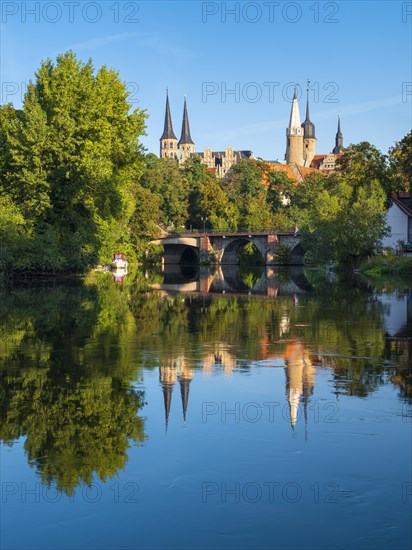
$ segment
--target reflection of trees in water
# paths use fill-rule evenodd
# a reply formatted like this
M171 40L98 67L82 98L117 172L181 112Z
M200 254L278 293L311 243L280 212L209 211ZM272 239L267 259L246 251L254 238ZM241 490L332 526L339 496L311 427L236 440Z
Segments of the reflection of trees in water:
M131 390L130 383L136 376L136 366L128 355L122 340L134 322L127 305L127 295L114 286L110 277L101 278L96 286L83 286L17 290L6 301L1 323L2 345L0 352L0 438L8 443L22 436L26 436L25 447L30 463L35 466L43 482L71 494L79 483L90 483L96 474L103 481L125 466L130 439L137 445L144 441L144 424L137 414L143 403L143 392Z
M205 347L224 345L233 356L252 361L263 357L261 343L265 341L269 344L272 355L280 355L285 352L286 343L279 343L279 339L292 339L302 342L310 348L316 364L333 369L338 392L350 395L364 396L388 381L390 375L393 382L403 379L405 387L404 395L408 395L408 369L402 367L402 362L392 361L392 365L385 364L389 357L381 304L365 285L336 283L332 284L322 279L318 283L313 272L310 278L313 291L300 295L297 307L292 298L258 299L205 294L202 298L177 295L162 299L154 293L145 295L133 293L131 307L138 323L143 322L150 333L157 335L149 339L144 329L138 335L152 351L156 351L162 360L188 353L192 362L202 362L205 358L197 355Z
M125 466L130 439L137 444L144 442L144 423L137 415L143 404L143 393L131 391L131 382L137 378L140 366L167 365L176 358L183 358L189 372L196 365L216 364L215 354L229 372L239 357L245 362L287 355L288 342L301 342L310 354L311 363L334 369L336 392L363 397L385 383L393 383L400 387L401 397L411 400L410 349L392 350L385 335L382 306L367 289L358 286L313 284L314 291L300 296L297 306L292 297L262 299L209 295L198 298L179 295L162 298L155 292L149 292L143 275L131 276L122 288L114 285L109 274L100 274L93 283L82 286L28 289L16 289L1 296L2 312L0 323L0 438L8 443L25 435L25 446L30 463L34 464L45 483L53 483L70 494L79 483L90 483L94 474L103 480ZM182 377L183 401L188 397L189 378Z

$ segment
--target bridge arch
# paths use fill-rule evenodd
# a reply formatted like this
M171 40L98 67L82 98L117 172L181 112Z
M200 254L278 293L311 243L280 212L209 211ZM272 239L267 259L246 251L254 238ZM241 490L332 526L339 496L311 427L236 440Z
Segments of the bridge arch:
M168 243L163 245L164 251L163 258L164 264L178 264L185 265L194 264L198 263L199 259L199 249L196 247L184 244L172 244Z
M228 243L224 248L223 254L221 260L222 264L239 264L239 255L245 246L250 243L253 243L262 256L262 263L265 263L266 257L266 251L260 240L255 238L242 236L237 238L231 239Z
M294 264L304 265L304 259L306 251L304 249L300 243L297 244L291 248L290 253L290 262Z
M182 251L179 263L183 265L193 264L198 263L199 259L199 249L195 247L191 246L186 246Z

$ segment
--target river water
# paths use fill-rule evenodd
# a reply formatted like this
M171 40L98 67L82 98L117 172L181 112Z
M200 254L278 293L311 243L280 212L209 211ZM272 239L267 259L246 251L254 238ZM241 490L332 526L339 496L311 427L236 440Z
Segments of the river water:
M343 282L326 273L311 271L200 271L177 268L165 273L138 272L114 280L110 273L92 274L81 283L21 282L0 292L0 327L1 549L313 549L410 549L412 542L410 516L412 505L411 447L412 417L411 344L412 330L412 291L404 285L380 285L361 280Z

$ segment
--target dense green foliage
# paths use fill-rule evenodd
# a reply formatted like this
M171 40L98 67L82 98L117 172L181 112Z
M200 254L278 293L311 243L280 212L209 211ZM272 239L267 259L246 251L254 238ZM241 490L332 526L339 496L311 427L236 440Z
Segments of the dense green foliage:
M395 146L390 149L390 161L393 175L395 179L394 185L397 190L401 190L410 191L412 187L412 131L410 131L402 140L395 144Z
M373 277L377 276L378 277L384 275L392 275L402 277L409 281L412 279L412 256L407 256L401 257L390 253L386 256L381 255L367 258L361 265L361 271Z
M137 109L131 113L125 84L120 81L117 73L104 67L95 73L91 61L84 63L77 60L72 52L57 56L56 64L49 60L41 64L34 82L29 84L21 112L8 105L3 106L0 111L0 141L2 145L0 165L0 217L3 221L1 229L2 263L6 269L29 270L83 270L107 258L120 245L132 254L133 249L129 223L135 209L135 186L143 171L143 154L137 138L144 132L145 113Z
M56 62L44 60L29 86L20 111L9 105L0 106L0 271L85 271L96 264L108 262L113 252L122 249L131 260L145 260L152 255L150 241L157 238L162 227L177 231L204 229L258 230L265 229L290 230L297 225L304 238L308 256L320 262L331 261L356 268L360 259L376 251L385 232L385 215L393 191L410 188L412 159L411 132L384 155L368 142L348 146L337 164L337 170L327 177L319 173L311 173L301 182L297 183L261 160L243 160L234 165L222 181L195 156L182 164L170 159L160 159L152 154L145 155L138 138L144 133L146 112L139 109L132 111L125 85L115 71L103 67L95 72L91 60L84 64L69 52L58 56Z

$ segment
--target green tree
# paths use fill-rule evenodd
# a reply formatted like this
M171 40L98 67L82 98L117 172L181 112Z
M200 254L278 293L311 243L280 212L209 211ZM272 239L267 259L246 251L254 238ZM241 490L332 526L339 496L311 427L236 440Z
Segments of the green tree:
M395 146L389 149L389 157L391 166L395 180L394 190L401 190L410 191L412 186L412 130L401 140L395 144Z
M49 59L41 63L34 82L29 84L21 112L12 113L10 106L3 107L0 113L0 142L6 146L0 155L0 183L2 192L8 194L18 206L29 224L27 228L28 250L24 251L25 260L16 268L82 270L101 261L108 260L114 249L130 243L129 220L134 210L132 189L135 181L141 176L143 169L142 147L137 139L144 133L145 112L138 109L131 112L125 83L121 82L118 73L104 66L95 73L92 62L82 63L71 51L58 56L55 63ZM47 243L52 243L55 254L40 258L37 251ZM54 263L53 257L61 258Z
M388 167L388 160L387 156L382 154L376 147L367 142L361 142L357 144L352 144L346 147L342 155L336 162L336 172L331 176L336 179L342 176L346 182L355 187L361 186L372 180L378 181L385 193L388 194L392 191L393 182Z
M180 228L186 223L188 216L188 196L187 185L183 173L178 164L174 159L158 158L152 154L148 154L145 160L146 166L145 172L140 180L141 186L149 190L159 198L160 202L160 221L169 227L176 228Z
M320 260L332 260L347 266L353 269L357 268L361 259L375 251L382 237L386 234L385 210L385 194L377 180L373 180L355 189L351 184L341 181L339 186L335 186L330 189L323 189L318 196L308 218L308 226L316 230L316 234L304 230L304 246L309 250Z
M267 197L268 193L266 187L263 185L266 171L266 166L263 161L249 160L243 160L231 167L224 185L224 189L228 195L231 202L235 203L239 211L239 227L252 230L266 228L273 226L273 219L271 206L268 202Z

